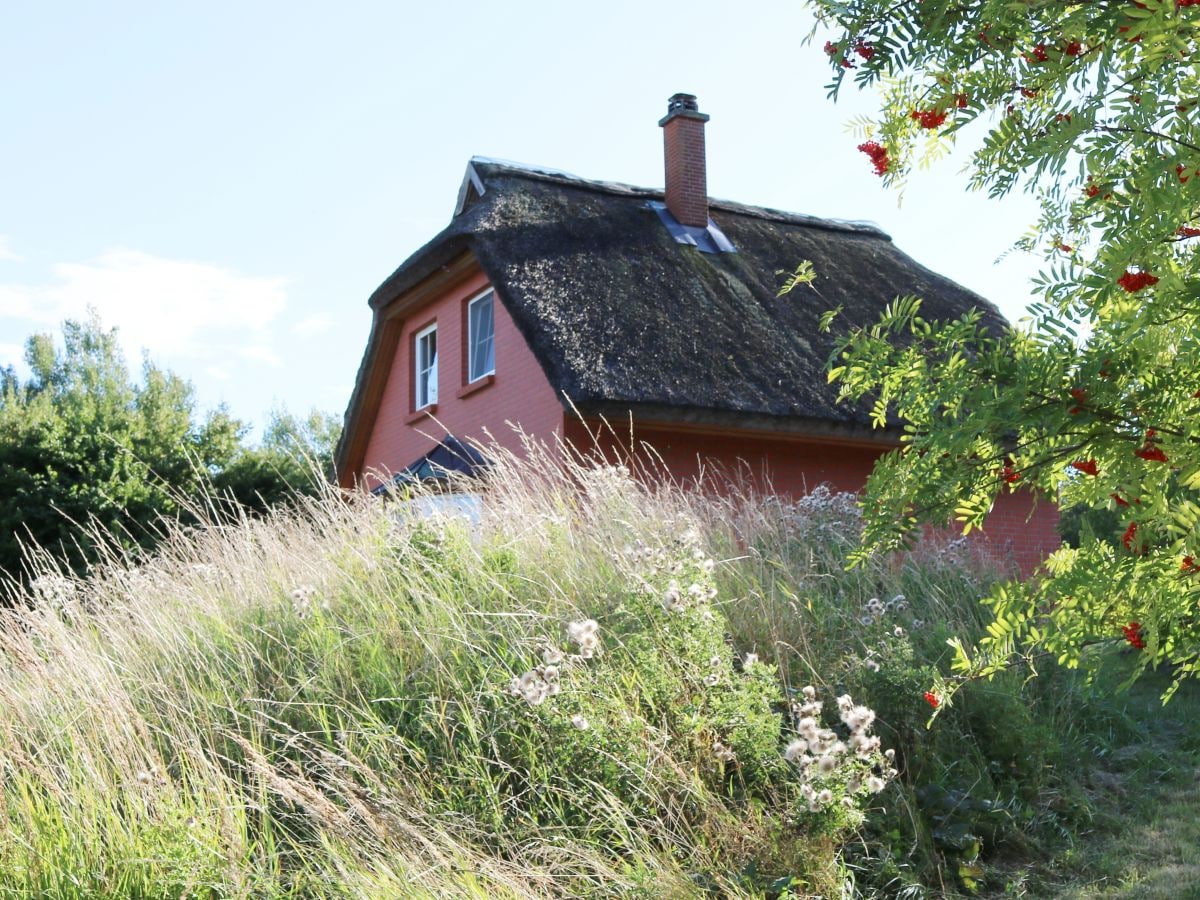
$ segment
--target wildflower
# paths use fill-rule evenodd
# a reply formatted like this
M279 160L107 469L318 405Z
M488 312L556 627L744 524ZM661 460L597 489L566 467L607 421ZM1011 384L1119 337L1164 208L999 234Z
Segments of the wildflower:
M759 657L757 653L750 652L746 655L743 661L743 669L748 668L758 663L759 661Z
M548 645L543 651L542 656L543 662L549 666L556 666L562 663L564 659L564 655L560 649L552 645Z
M671 581L663 595L662 600L664 608L669 612L680 612L687 607L682 598L677 582Z
M64 577L57 575L52 574L40 576L33 580L30 585L36 597L45 604L57 609L62 609L71 601L76 592L76 586Z
M863 661L864 668L871 672L876 673L880 672L880 665L876 660L869 658Z
M580 656L585 659L591 658L599 652L598 623L592 619L587 619L567 624L568 639L577 646Z
M865 731L870 728L875 719L875 712L866 706L857 705L850 708L843 713L842 720L852 732Z
M882 176L889 170L891 163L887 148L874 141L867 141L857 146L858 150L868 155L874 167L875 175Z
M510 686L510 690L518 695L532 706L540 705L549 695L548 686L536 670L530 670L515 680L514 685Z
M899 638L904 636L905 632L901 626L898 625L893 628L893 636Z
M873 775L867 778L865 783L868 791L873 794L879 793L885 788L885 783L883 779L877 776Z
M1133 550L1136 539L1136 535L1138 527L1136 522L1130 522L1122 536L1122 542L1127 550Z
M1098 473L1097 463L1093 458L1086 460L1077 460L1070 463L1070 467L1089 475L1095 477Z
M938 697L934 692L926 691L923 696L926 703L928 703L933 709L937 709L940 705L940 701Z
M710 558L704 560L701 566L702 571L706 574L711 574L715 568L715 562Z
M718 673L712 673L704 677L703 684L707 687L712 687L718 684L720 680Z
M1126 640L1136 649L1140 650L1145 648L1145 644L1142 635L1142 626L1137 621L1132 621L1126 626L1122 626L1122 631Z
M919 618L914 618L911 623L910 626L912 630L919 630L924 627L925 624L923 620Z
M1130 293L1134 293L1157 283L1160 280L1147 272L1140 271L1136 272L1128 270L1116 282L1126 291Z
M830 789L823 789L818 793L816 798L817 802L823 806L829 805L832 801L833 797L832 793Z
M946 121L947 115L945 110L932 109L926 110L918 110L914 109L909 116L920 125L923 129L934 129L939 127Z
M808 747L808 742L802 739L798 738L791 741L786 747L784 751L784 757L787 762L793 763L807 751Z
M571 717L571 725L577 730L582 731L590 729L590 724L587 718L579 714L577 714Z
M817 765L818 771L824 775L830 774L837 768L837 761L836 757L830 754L822 755L818 760Z
M811 686L806 686L802 688L801 693L805 698L807 700L812 700L815 698L816 692L815 688Z
M870 758L880 747L881 742L879 737L875 735L867 735L863 733L852 735L851 742L851 746L859 758L865 760Z
M733 750L719 741L715 739L712 746L713 753L717 760L721 762L732 762L735 758L735 754Z
M716 668L721 665L721 657L715 654L710 658L709 663L710 667Z

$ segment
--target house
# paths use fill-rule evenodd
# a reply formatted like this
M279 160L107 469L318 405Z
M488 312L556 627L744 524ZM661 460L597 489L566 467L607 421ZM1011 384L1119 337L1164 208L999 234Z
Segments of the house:
M620 423L614 430L651 445L674 475L686 480L712 468L734 470L780 493L798 495L823 482L843 490L859 490L879 453L897 444L897 431L872 429L867 408L839 403L823 371L833 340L818 327L823 312L840 306L845 324L869 324L897 294L918 294L929 318L953 318L976 306L997 329L1005 320L989 301L914 262L873 225L823 219L713 199L707 196L704 145L705 116L691 95L677 94L661 122L665 141L665 191L581 179L561 172L480 158L470 160L449 225L400 265L369 298L374 318L336 457L341 485L376 487L395 474L403 478L445 439L477 439L486 432L519 452L519 438L506 423L516 423L529 434L587 445L601 421ZM1057 542L1055 506L1018 493L999 498L985 531L1027 571ZM778 296L783 276L808 259L816 270L813 288Z

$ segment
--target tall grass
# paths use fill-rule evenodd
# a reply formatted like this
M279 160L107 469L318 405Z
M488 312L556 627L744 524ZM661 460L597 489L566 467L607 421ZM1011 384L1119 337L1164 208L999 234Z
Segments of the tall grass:
M522 897L557 896L834 895L855 889L917 892L940 879L946 853L971 858L970 841L1015 847L1056 815L1045 801L1048 758L1070 748L1052 732L1067 718L1061 703L1020 694L1020 673L964 693L956 713L930 734L920 693L945 659L945 637L980 632L977 598L998 568L966 544L942 541L908 557L879 559L848 574L841 563L858 525L849 499L820 490L796 504L737 490L702 493L531 446L521 461L498 454L480 523L417 518L407 504L328 495L270 515L172 531L153 557L135 560L112 550L88 579L71 579L41 556L33 588L0 617L0 896ZM802 686L829 700L846 692L878 710L877 729L902 776L881 794L870 794L848 768L827 782L835 799L817 808L785 754ZM571 648L566 624L596 620L604 652L565 660L560 693L531 705L509 683ZM714 586L716 594L674 617L659 604L669 578ZM686 568L714 558L711 575ZM877 756L861 773L886 767Z

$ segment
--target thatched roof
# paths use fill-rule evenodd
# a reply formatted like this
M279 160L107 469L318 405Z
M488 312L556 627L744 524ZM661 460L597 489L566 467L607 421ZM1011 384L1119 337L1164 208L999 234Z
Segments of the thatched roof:
M875 322L886 303L903 293L924 297L923 314L936 319L954 318L978 306L997 329L1005 320L989 301L914 262L875 226L817 218L714 200L710 217L735 247L735 252L705 253L676 242L648 202L662 200L662 191L583 180L564 174L477 158L469 165L456 215L447 228L400 266L370 298L377 312L466 250L475 256L554 387L584 413L638 412L660 418L793 430L863 430L869 421L865 409L836 404L836 388L827 384L824 368L832 348L832 336L819 332L818 320L828 309L843 306L839 329ZM813 285L778 297L784 274L809 259L817 272ZM352 399L346 426L354 428L355 404Z

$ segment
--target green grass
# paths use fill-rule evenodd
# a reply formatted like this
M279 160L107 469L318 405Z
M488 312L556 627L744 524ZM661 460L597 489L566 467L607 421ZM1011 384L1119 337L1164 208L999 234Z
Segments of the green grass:
M1115 718L1112 729L1092 735L1092 760L1077 772L1074 780L1086 799L1089 820L1043 858L1014 873L1001 895L1084 898L1185 900L1200 897L1200 719L1200 691L1194 683L1186 683L1165 707L1160 698L1172 681L1167 673L1154 672L1144 676L1127 692L1119 690L1132 661L1126 653L1107 653L1095 687Z
M1195 840L1195 696L1186 690L1161 714L1151 681L1115 701L1106 682L1094 693L1072 672L1015 672L965 688L930 730L923 691L949 664L948 637L975 638L986 624L978 600L999 568L963 543L931 543L907 558L876 559L848 573L841 564L859 523L848 499L820 492L797 505L737 494L703 497L608 467L563 466L536 448L529 463L499 466L480 527L405 518L402 505L323 497L291 513L174 533L155 557L135 561L113 554L89 579L67 582L44 570L37 598L2 616L0 636L0 897L460 897L943 896L967 890L1013 895L1082 890L1077 896L1143 896L1159 880L1176 889L1195 873L1185 851ZM783 756L798 730L806 685L825 703L822 726L839 728L833 699L845 693L876 711L874 728L900 771L881 794L869 782L891 767L876 750L831 752L832 770L802 769ZM566 626L595 619L602 652L587 656ZM568 654L553 677L542 668L554 653Z

